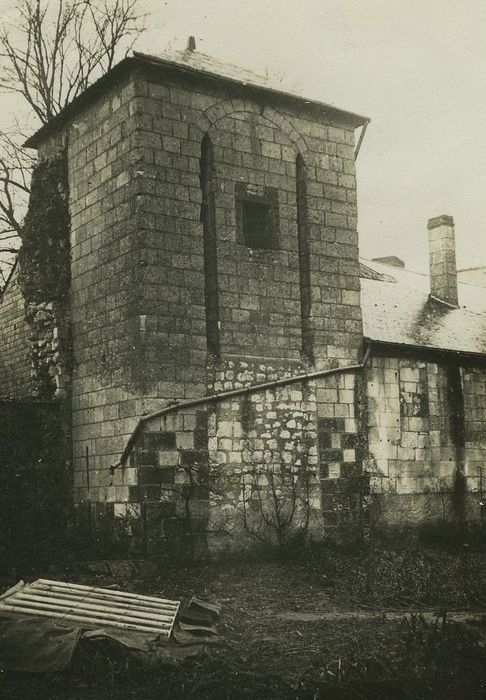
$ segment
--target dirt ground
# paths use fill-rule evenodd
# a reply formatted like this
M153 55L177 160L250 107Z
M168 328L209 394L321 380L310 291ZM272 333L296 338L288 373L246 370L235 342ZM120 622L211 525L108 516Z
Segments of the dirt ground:
M69 670L63 673L35 675L0 673L0 696L5 698L48 699L189 698L203 699L330 698L418 699L423 698L486 698L486 625L481 617L458 623L452 611L486 612L485 554L466 550L446 551L415 546L398 549L379 547L351 553L333 549L308 550L290 558L269 557L182 567L154 566L126 577L123 566L109 574L78 565L63 573L69 580L101 586L118 583L122 589L186 600L193 595L214 595L223 606L219 643L207 647L206 653L179 666L153 669L141 668L138 662L106 649L81 645ZM55 578L53 568L36 574ZM383 611L396 613L387 618Z

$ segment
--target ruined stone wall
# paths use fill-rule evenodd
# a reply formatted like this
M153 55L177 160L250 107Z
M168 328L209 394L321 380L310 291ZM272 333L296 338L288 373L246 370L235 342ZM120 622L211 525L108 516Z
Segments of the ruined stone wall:
M45 399L65 399L69 393L72 362L71 349L69 296L70 286L70 227L69 194L66 152L61 148L36 162L32 174L28 210L22 227L22 243L18 256L18 280L25 303L25 313L30 332L33 390L34 396Z
M64 399L69 391L72 362L70 342L70 319L69 302L70 272L69 229L70 221L67 164L63 148L50 153L36 163L32 173L28 210L22 227L22 243L12 276L2 297L2 341L3 383L10 388L10 395L17 397L31 396L43 399Z
M414 524L429 520L450 520L477 519L480 515L477 496L479 471L486 458L486 444L484 440L484 370L470 370L445 362L436 362L407 358L374 356L367 372L367 412L369 451L366 468L371 477L372 491L377 496L386 521Z
M70 390L72 365L71 342L70 311L66 300L27 302L25 313L30 332L30 353L32 369L32 396L48 399L67 399Z
M25 303L18 282L18 270L17 265L11 275L6 288L0 298L0 398L24 398L32 396L33 387L31 374L32 369L30 335L31 331L26 319Z

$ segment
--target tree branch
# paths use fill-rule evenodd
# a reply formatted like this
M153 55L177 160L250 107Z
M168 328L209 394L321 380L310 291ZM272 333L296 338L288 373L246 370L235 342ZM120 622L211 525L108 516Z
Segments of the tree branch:
M0 91L19 94L23 97L31 112L41 124L45 124L127 53L144 30L145 15L138 11L139 0L19 0L17 19L0 29ZM0 247L9 238L21 236L23 219L27 206L31 172L35 159L20 147L22 130L18 127L12 135L0 131ZM0 252L10 255L17 250L13 244L0 248Z
M118 59L123 57L144 30L145 16L136 10L140 0L105 0L100 3L89 0L72 0L68 4L61 0L21 0L19 11L19 21L13 33L8 26L0 32L0 57L3 70L0 76L0 89L18 93L22 95L41 123L46 123L103 73L110 69Z

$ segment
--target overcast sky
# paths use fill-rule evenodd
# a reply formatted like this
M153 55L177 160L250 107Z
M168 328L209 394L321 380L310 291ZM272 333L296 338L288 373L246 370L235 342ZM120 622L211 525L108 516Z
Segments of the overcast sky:
M188 35L195 34L198 50L258 72L266 71L282 80L282 85L323 101L369 116L371 121L358 161L359 225L362 255L366 257L395 254L403 258L411 269L427 269L427 218L446 213L455 218L458 261L460 267L486 264L486 1L478 0L244 0L140 0L149 15L147 22L148 30L137 48L154 52L185 48ZM0 0L0 7L9 8L12 0Z

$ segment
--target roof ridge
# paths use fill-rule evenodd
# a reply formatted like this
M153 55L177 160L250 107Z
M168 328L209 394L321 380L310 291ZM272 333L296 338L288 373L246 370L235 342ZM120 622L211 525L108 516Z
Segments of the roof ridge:
M386 267L391 267L395 270L413 273L424 277L428 277L428 273L418 272L420 271L409 269L411 268L403 267L403 268L390 265L387 266L386 263L379 262L372 259L367 258L360 256L359 260L363 260L368 263L382 265Z
M198 50L193 51L187 48L183 50L163 51L159 53L154 53L145 51L141 51L133 49L133 55L148 58L153 58L157 60L165 60L171 63L174 63L177 56L183 56L189 58L195 56L199 56L204 58L211 62L237 69L239 71L249 73L255 77L267 81L271 80L263 73L257 72L252 69L239 65L230 61L226 61L210 55Z
M394 269L403 272L407 272L424 277L428 278L429 274L425 272L420 272L406 267L404 268L400 268L389 265L388 266L384 263L371 259L360 256L359 260L365 262L362 264L369 263L372 270L373 268L373 264L381 265L385 267L390 267ZM485 286L469 281L458 280L458 285L462 285L479 289L485 289ZM467 270L477 269L481 269L486 268L486 264L485 266L479 266L476 268L466 268L458 269L457 272L461 272Z

